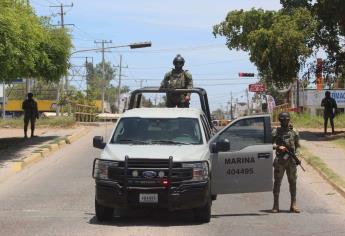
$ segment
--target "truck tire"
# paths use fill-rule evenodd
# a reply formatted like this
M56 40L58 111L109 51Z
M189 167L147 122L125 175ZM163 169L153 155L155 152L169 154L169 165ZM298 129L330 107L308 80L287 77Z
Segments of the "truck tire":
M217 199L217 194L213 195L211 195L212 202L213 201Z
M108 221L112 219L114 209L109 207L107 207L100 205L95 199L95 207L96 217L99 222Z
M194 209L194 212L195 220L201 223L209 223L211 218L211 201L209 201L206 205L198 208Z

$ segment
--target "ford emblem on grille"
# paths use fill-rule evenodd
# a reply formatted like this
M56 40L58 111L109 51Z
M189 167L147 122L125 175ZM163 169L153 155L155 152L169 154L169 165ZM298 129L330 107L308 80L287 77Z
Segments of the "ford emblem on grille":
M153 178L157 176L157 173L153 171L144 171L143 173L142 171L142 176L145 178Z

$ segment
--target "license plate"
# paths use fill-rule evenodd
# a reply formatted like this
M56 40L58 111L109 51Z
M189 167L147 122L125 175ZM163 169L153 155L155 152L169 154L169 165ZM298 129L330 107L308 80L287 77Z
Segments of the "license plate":
M145 194L141 193L140 195L139 193L139 202L142 203L158 203L158 194Z

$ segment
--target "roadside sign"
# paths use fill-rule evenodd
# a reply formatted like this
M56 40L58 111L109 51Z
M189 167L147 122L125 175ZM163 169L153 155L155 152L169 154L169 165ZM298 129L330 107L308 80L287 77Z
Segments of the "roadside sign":
M249 84L249 91L252 92L265 92L266 90L266 85L261 83L258 83L254 84Z

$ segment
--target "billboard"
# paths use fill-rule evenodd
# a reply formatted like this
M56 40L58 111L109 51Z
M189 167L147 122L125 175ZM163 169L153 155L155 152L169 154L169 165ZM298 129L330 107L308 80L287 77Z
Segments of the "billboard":
M312 107L321 107L321 102L324 97L325 97L325 93L326 91L330 91L331 95L331 97L335 99L339 108L345 108L345 89L339 90L341 89L337 90L320 90L322 91L314 90L309 90L301 91L300 94L302 99L301 102L303 106Z
M249 91L252 92L265 92L266 90L266 86L265 84L257 83L255 84L249 84Z

